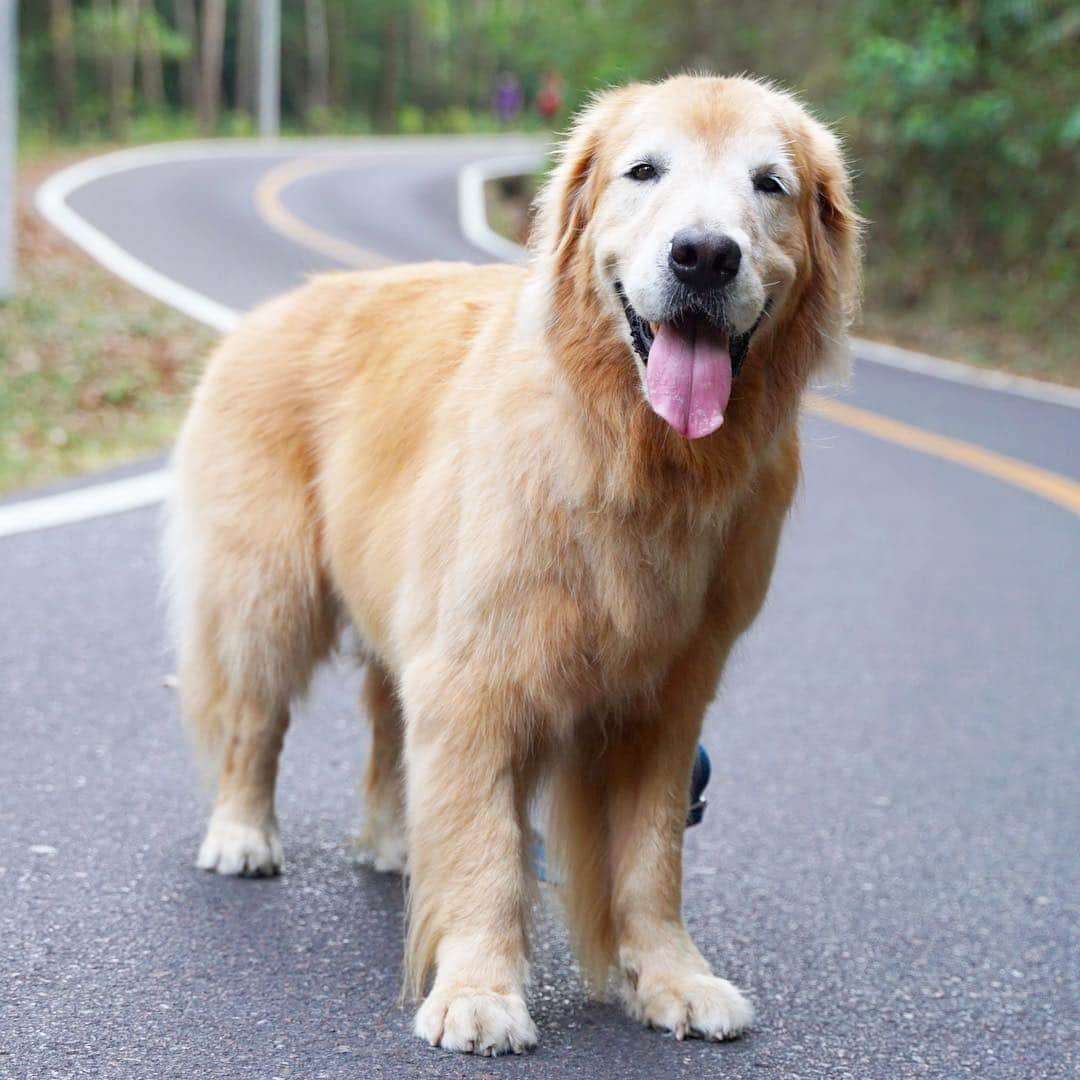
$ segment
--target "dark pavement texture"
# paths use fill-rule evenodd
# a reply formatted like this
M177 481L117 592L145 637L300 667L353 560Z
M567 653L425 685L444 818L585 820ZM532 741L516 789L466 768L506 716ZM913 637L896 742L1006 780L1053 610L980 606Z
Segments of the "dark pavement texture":
M538 927L532 1000L542 1045L525 1059L476 1060L431 1050L410 1035L411 1010L399 1008L402 883L350 865L346 848L368 735L355 707L357 676L344 661L323 672L309 701L297 709L283 759L279 809L288 866L280 880L221 880L192 869L205 808L179 732L158 588L156 509L0 540L0 1077L698 1077L1064 1077L1080 1072L1080 812L1078 519L1047 502L956 466L812 418L804 423L806 475L764 614L738 649L705 729L715 768L704 825L688 833L685 902L689 926L718 971L749 991L758 1010L754 1032L732 1044L681 1043L638 1028L612 1006L585 1002L557 919L548 911ZM331 263L270 232L251 209L250 190L273 159L246 159L132 171L82 189L71 204L145 260L221 301L241 307ZM459 163L490 148L463 146L314 176L284 193L286 204L306 221L394 257L471 256L454 225L454 177ZM853 401L1076 476L1080 446L1076 411L862 365Z

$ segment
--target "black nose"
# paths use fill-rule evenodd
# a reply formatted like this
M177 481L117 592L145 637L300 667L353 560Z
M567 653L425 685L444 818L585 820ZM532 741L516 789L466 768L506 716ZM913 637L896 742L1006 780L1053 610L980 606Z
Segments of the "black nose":
M684 284L697 291L705 291L721 287L732 281L738 273L742 255L740 245L729 236L696 228L685 228L676 233L672 240L669 256L669 264L674 275Z

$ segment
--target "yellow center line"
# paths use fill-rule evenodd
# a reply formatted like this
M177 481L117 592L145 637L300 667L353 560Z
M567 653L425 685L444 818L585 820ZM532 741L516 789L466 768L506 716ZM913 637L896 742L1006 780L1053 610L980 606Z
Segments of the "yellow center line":
M1080 515L1080 483L1061 475L960 440L945 436L815 393L809 393L804 400L806 411L830 421L888 442L962 466L1043 498L1074 514ZM286 188L304 178L341 167L351 159L337 157L297 158L270 169L259 181L254 196L256 210L269 225L296 242L346 265L367 269L393 265L394 260L324 232L303 221L285 207L281 197Z
M806 409L816 415L883 440L960 465L1041 497L1075 514L1080 514L1080 483L1061 475L957 439L945 436L817 394L807 394L804 402Z
M273 228L295 242L343 264L365 269L372 269L392 265L393 260L318 229L298 217L283 204L282 195L286 188L302 179L341 167L348 159L337 156L329 157L301 158L286 162L271 169L262 176L254 192L254 202L257 213Z

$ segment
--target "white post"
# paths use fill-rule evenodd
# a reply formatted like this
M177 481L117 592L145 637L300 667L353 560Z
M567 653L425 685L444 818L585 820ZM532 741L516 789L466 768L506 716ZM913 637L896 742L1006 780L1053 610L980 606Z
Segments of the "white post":
M280 0L260 0L258 24L258 128L260 136L266 138L276 137L279 129L280 77Z
M16 72L17 46L16 19L18 0L0 0L0 301L6 300L14 293L15 231L15 171L17 116Z

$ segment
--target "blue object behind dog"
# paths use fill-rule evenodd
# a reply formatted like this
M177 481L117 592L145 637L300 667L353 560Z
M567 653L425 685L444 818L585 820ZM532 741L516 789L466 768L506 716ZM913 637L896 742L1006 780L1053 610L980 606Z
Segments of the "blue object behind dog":
M711 765L709 757L703 745L699 744L697 750L691 778L690 799L690 805L686 822L687 828L700 824L708 801L703 798L704 790L708 784L711 776Z

